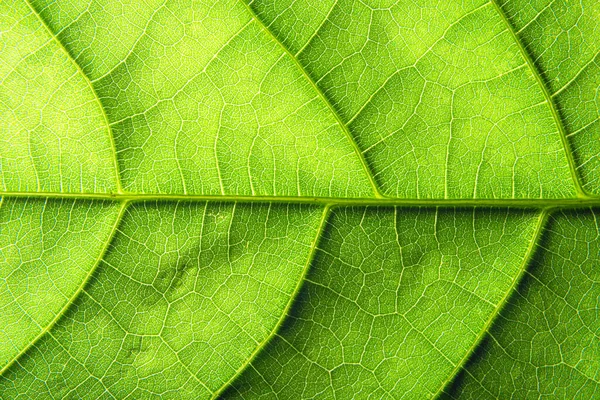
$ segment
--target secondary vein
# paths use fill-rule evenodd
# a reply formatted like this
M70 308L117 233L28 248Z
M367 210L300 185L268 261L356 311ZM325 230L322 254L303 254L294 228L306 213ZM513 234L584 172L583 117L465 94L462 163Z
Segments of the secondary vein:
M503 21L516 44L521 54L532 73L537 83L540 88L547 103L558 130L559 134L565 153L572 179L578 196L582 198L590 197L583 187L581 183L569 141L565 126L559 113L557 107L549 90L533 60L529 52L519 38L510 21L497 0L491 0L497 12Z
M442 384L432 398L438 398L443 392L447 385L451 383L457 375L459 371L463 369L466 364L483 340L489 334L489 330L499 316L501 312L505 307L509 299L516 289L526 272L528 267L531 263L540 239L544 230L548 216L548 212L544 210L540 214L531 240L528 246L519 270L517 275L513 280L510 286L488 318L480 332L469 349L455 366L447 378Z
M245 6L252 17L259 25L281 48L293 61L317 94L327 107L346 136L352 146L355 153L358 158L371 185L376 198L383 198L384 196L381 192L373 174L365 158L363 153L349 130L348 126L343 121L338 113L320 88L316 84L298 60L298 59L273 33L263 22L258 16L252 8L246 1L241 1Z
M295 287L284 309L281 314L279 319L269 334L256 348L244 363L239 367L234 375L226 382L213 394L212 399L217 399L234 381L237 377L241 375L256 357L278 333L282 325L287 318L290 310L304 283L309 269L312 264L318 249L318 243L322 236L325 227L329 218L330 210L330 206L325 206L323 211L315 237L311 243L307 259L303 269Z
M90 279L100 264L111 245L115 236L128 204L127 202L123 202L121 205L116 217L115 222L104 247L100 252L94 264L85 277L77 289L46 327L44 327L36 337L32 341L10 360L5 365L0 368L0 377L24 354L36 343L47 334L66 312L84 289Z
M120 170L117 157L117 150L112 129L105 109L90 79L78 63L67 49L50 28L46 22L32 5L29 0L24 0L34 16L38 19L45 30L57 44L62 51L63 51L82 77L92 93L95 100L98 104L105 124L108 132L108 136L112 154L113 164L115 172L115 181L117 193L121 193L123 192L120 174Z

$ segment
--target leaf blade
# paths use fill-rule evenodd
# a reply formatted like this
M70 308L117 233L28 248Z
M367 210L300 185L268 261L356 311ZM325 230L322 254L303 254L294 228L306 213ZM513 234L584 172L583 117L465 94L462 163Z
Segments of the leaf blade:
M517 395L524 398L543 396L578 398L593 398L600 392L598 356L598 332L597 303L599 290L597 269L599 249L597 209L580 213L558 212L551 217L546 237L523 282L511 298L507 307L502 313L481 350L467 365L461 377L447 393L451 398L481 398L513 396ZM571 259L562 256L567 253L571 254Z
M303 205L249 205L206 203L137 203L128 208L106 255L83 291L60 320L30 348L18 364L13 364L3 375L0 391L9 397L25 393L39 397L81 395L90 387L115 397L146 396L150 393L172 393L178 390L191 396L210 397L229 381L271 335L294 296L306 268L326 214L323 208ZM78 379L44 381L43 375L56 369L68 368ZM283 248L293 251L285 258L281 258ZM151 379L158 373L162 378Z
M97 0L87 6L75 0L31 1L61 50L60 55L87 84L105 118L96 131L114 131L113 155L104 159L116 172L116 187L97 187L78 128L58 123L66 145L48 155L50 168L43 188L36 174L47 160L41 151L38 164L14 163L27 157L12 152L13 136L1 140L0 163L4 184L0 206L44 201L60 204L129 204L126 231L102 242L111 250L88 284L84 273L71 277L81 294L59 311L54 303L46 311L47 333L22 342L25 353L0 377L1 395L100 397L152 396L216 397L234 381L226 396L239 390L251 397L260 393L262 381L291 397L316 395L378 397L439 393L475 348L495 354L502 350L479 341L502 308L491 337L510 338L512 327L501 320L511 309L502 305L522 273L515 249L527 260L536 232L531 223L499 225L490 215L507 214L521 221L561 209L575 221L588 215L582 207L599 205L596 127L599 114L595 2L586 0L569 9L560 1L542 0L529 5L517 1L413 2L379 0L312 2L227 1L210 4L201 1L132 3ZM414 305L407 316L388 312L402 329L389 333L384 351L397 350L377 368L371 365L383 352L364 350L359 362L347 363L381 326L366 328L374 307L400 307L407 296ZM464 388L459 378L450 389L464 396L519 393L500 380L489 383L470 362L462 371L474 371ZM390 284L385 277L400 272L399 286L416 264L423 274L455 272L454 279L407 285L394 299L376 290ZM0 39L28 53L8 11L28 3L13 3L0 12ZM205 297L210 304L168 314L182 302L168 296L178 290L187 290L186 298L198 299L206 289L228 294ZM589 222L563 232L579 244L570 248L566 238L557 245L562 255L586 252L577 240L595 230ZM10 101L0 111L29 117L36 112L14 106L27 77L0 90ZM426 372L395 339L411 328L412 350L431 363ZM241 239L204 246L202 236L222 238L232 233L213 220L221 214ZM266 274L253 284L223 270L256 266ZM319 234L318 211L336 207L332 231ZM20 221L0 211L0 225L8 220L12 227L0 232L10 248ZM34 71L53 80L63 74L43 56ZM19 256L7 251L1 280L19 270ZM0 70L24 58L4 46L0 55ZM244 247L254 249L253 261L237 263L229 259ZM190 290L182 277L194 276L194 260L207 264ZM71 157L69 179L62 179L62 156ZM536 376L539 388L552 392L551 378ZM396 252L416 246L408 265ZM544 354L544 345L530 338L533 356ZM380 205L399 207L393 223ZM303 298L288 312L299 287L312 301ZM567 357L590 348L575 342ZM346 206L368 207L360 219ZM35 262L52 264L53 255L42 253ZM311 262L315 241L322 243L318 260ZM524 308L545 303L528 295ZM548 334L560 333L569 322L560 321ZM45 299L39 289L26 305ZM31 132L28 126L18 128L20 140ZM21 214L39 215L34 207L24 207ZM582 355L579 360L593 370L594 362ZM514 362L522 374L531 373L523 363ZM571 387L560 393L576 396L582 393ZM449 265L436 266L438 257L452 260ZM263 228L270 232L263 241L256 236ZM337 259L330 255L343 246L346 250ZM593 373L586 389L594 396ZM73 104L57 104L68 115ZM510 259L507 273L496 266ZM51 84L40 92L57 94ZM118 193L120 177L128 192ZM422 296L409 298L421 284ZM39 146L55 143L45 136ZM542 318L557 318L551 309ZM313 265L303 287L307 265ZM589 250L597 241L585 239ZM37 100L28 93L28 106Z
M443 383L458 370L514 286L535 246L533 236L541 231L543 216L533 211L481 210L389 209L370 214L364 209L339 209L333 215L316 264L306 279L307 284L286 323L276 338L224 397L251 398L268 397L335 398L357 395L379 397L428 397L443 389ZM502 249L510 243L513 250L507 252ZM305 380L295 379L296 374L304 376Z

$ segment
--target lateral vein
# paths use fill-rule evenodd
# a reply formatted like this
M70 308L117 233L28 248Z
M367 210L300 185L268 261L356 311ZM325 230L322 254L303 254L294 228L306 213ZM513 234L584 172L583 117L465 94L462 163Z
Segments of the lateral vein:
M99 107L108 132L108 137L112 153L113 165L115 172L115 181L117 193L123 193L119 166L117 156L117 150L113 132L105 109L90 79L78 63L67 49L50 28L46 22L32 5L29 0L24 0L34 16L38 19L45 30L57 44L62 51L66 54L68 58L75 67L77 71L83 78L85 82L91 91L95 100Z
M325 205L315 237L311 243L306 262L295 287L284 309L281 314L279 319L269 334L255 349L246 361L241 365L233 376L226 382L213 394L212 399L217 399L234 381L237 377L241 375L257 356L271 341L278 333L282 325L287 318L290 310L296 299L305 281L309 269L312 264L318 249L318 244L328 220L331 208Z
M483 327L471 346L442 384L432 398L438 398L443 392L446 387L452 382L459 372L463 368L480 345L485 337L489 334L489 330L496 320L521 281L526 272L528 267L531 263L539 241L544 230L549 213L545 210L541 210L532 238L526 250L524 257L517 275L513 280L510 286L501 299L486 321Z
M0 369L0 377L24 354L32 347L43 337L50 332L53 327L61 318L78 297L85 287L101 262L113 241L127 206L128 202L124 201L121 205L116 217L115 222L104 247L100 252L94 264L82 281L80 285L66 303L45 328L43 328L40 332L32 341L10 360Z
M553 98L548 87L544 81L529 52L519 38L507 16L504 12L497 0L491 0L497 12L503 21L516 44L521 54L533 75L544 96L556 125L558 130L568 163L572 179L578 196L582 198L590 197L583 187L577 171L577 166L573 156L566 129Z
M259 25L281 48L293 61L317 94L332 114L349 141L371 185L376 198L384 198L375 179L374 175L366 160L364 155L354 138L350 132L348 126L344 123L339 114L322 91L313 80L296 57L273 33L263 22L247 2L244 0L242 2L245 6L252 17Z

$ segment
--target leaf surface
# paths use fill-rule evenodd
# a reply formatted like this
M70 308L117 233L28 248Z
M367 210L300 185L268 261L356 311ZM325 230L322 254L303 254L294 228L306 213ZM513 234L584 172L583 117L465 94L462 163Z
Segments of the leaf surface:
M130 1L20 1L0 3L0 296L0 398L527 398L531 397L592 398L600 394L599 285L600 105L600 6L594 0L567 1L307 1Z

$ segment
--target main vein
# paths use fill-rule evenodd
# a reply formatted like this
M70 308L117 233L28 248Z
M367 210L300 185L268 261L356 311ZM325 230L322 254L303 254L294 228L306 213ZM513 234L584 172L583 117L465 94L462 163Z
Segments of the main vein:
M491 0L497 12L504 22L508 30L519 49L521 54L533 75L539 86L547 103L558 130L559 134L565 153L572 179L578 196L584 198L590 196L582 186L577 169L577 165L574 159L573 154L564 123L559 113L555 103L547 85L544 81L529 52L518 36L510 21L497 0Z
M486 199L482 198L470 199L437 199L383 198L350 198L283 196L220 195L169 194L101 193L61 193L39 192L0 192L0 197L95 200L131 202L154 201L158 202L181 201L203 201L226 202L255 203L277 203L308 204L330 206L386 206L419 207L506 207L555 209L562 208L600 207L600 198L587 197L583 198L547 199Z

